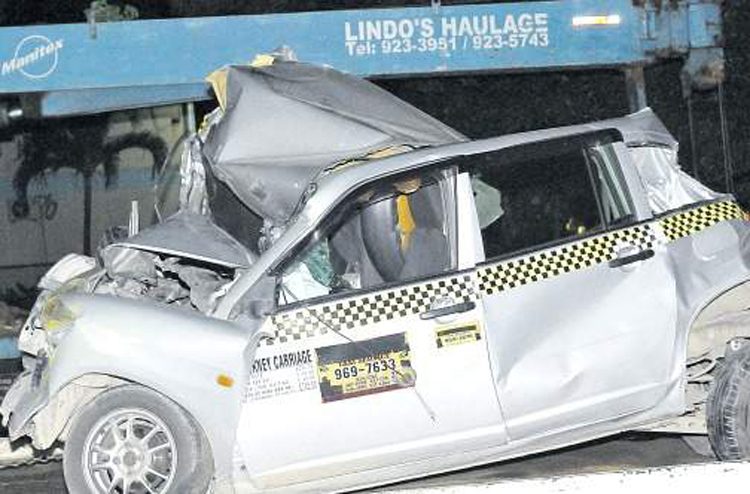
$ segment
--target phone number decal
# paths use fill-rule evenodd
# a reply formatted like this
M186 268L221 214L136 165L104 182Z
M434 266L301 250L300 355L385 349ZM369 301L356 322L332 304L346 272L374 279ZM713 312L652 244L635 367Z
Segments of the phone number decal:
M440 18L422 17L407 19L389 19L367 20L344 23L344 47L349 56L359 57L415 53L496 50L509 50L528 47L544 48L550 46L548 19L548 14L527 12L516 15L510 14L504 16L491 14L468 16L448 16Z
M414 385L414 372L411 365L410 353L405 334L401 333L354 343L350 343L320 348L316 349L318 362L319 385L323 402L328 402L396 389Z

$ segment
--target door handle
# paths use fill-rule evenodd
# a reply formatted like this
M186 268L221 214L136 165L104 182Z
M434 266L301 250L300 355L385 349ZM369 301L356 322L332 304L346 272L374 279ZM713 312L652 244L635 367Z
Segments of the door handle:
M442 307L428 310L420 314L420 319L425 320L432 319L456 313L466 312L474 309L476 306L475 302L469 301L445 307Z
M654 256L655 254L653 249L644 249L634 254L616 258L609 261L609 267L614 268L621 267L629 264L645 260L650 258Z

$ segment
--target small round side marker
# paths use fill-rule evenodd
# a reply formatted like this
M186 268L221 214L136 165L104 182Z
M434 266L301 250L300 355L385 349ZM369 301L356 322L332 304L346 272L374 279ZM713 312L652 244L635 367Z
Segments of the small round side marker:
M216 377L216 381L218 385L223 387L230 388L232 387L234 383L234 379L231 377L225 374L220 374Z

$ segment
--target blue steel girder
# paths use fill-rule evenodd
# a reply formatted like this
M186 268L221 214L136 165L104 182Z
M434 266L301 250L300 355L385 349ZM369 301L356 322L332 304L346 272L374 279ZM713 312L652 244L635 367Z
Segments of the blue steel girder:
M88 24L75 24L0 28L0 95L36 93L42 97L39 111L42 116L67 115L199 100L210 96L203 77L221 65L246 63L257 53L270 52L283 45L292 49L300 61L330 65L338 69L366 77L403 76L492 71L624 67L650 64L659 58L686 55L692 50L713 50L720 57L721 22L719 0L638 1L624 0L560 0L512 3L333 11L284 14L113 22L97 25L95 37Z

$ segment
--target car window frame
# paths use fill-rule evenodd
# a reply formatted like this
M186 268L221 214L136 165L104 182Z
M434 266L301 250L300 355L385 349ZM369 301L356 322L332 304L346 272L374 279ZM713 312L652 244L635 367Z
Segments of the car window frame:
M471 271L474 267L459 271L458 265L457 206L457 185L458 167L450 163L453 156L440 159L422 162L407 170L398 170L386 175L382 175L358 184L335 202L307 235L300 239L269 267L266 274L276 279L275 308L267 315L272 316L282 313L297 310L306 306L323 304L390 290L402 286L421 284L433 280L458 275L465 271ZM311 243L319 239L322 231L329 227L331 222L335 223L338 219L333 217L346 206L346 201L354 201L365 189L380 181L398 180L399 177L407 177L427 174L429 167L433 167L432 173L450 173L442 178L452 180L452 200L450 218L453 223L449 237L451 252L451 267L446 271L413 278L412 279L387 282L371 287L354 289L291 301L283 305L277 304L283 272L307 249L311 247Z
M597 211L601 221L600 225L584 233L556 239L507 252L488 258L485 250L485 260L476 263L478 267L524 256L534 252L542 251L558 246L582 240L650 221L649 219L639 220L630 189L622 169L623 165L619 155L614 147L615 143L624 143L623 133L616 129L604 129L521 143L517 145L493 150L489 150L460 156L462 158L485 154L497 153L501 155L505 153L518 152L519 148L530 147L541 144L549 144L555 141L581 141L580 149L583 153L587 173L592 194L597 205ZM624 193L627 204L631 211L628 221L614 224L609 224L606 219L595 182L593 165L589 156L589 151L598 136L607 136L609 140L599 145L613 145L611 156L616 160L615 173L612 178ZM469 170L461 170L459 164L459 174ZM479 241L484 242L481 232ZM505 166L501 163L495 166Z
M617 226L626 225L637 217L637 211L623 169L623 164L613 143L597 145L608 155L609 159L598 157L604 161L601 163L604 176L597 180L596 175L598 165L594 156L596 146L591 146L587 148L584 154L588 163L596 198L599 204L601 215L606 229ZM606 186L614 202L621 202L621 206L629 211L621 216L612 223L608 218L604 211L601 192L599 185ZM620 221L629 216L630 220ZM616 161L616 166L612 164L612 160Z

